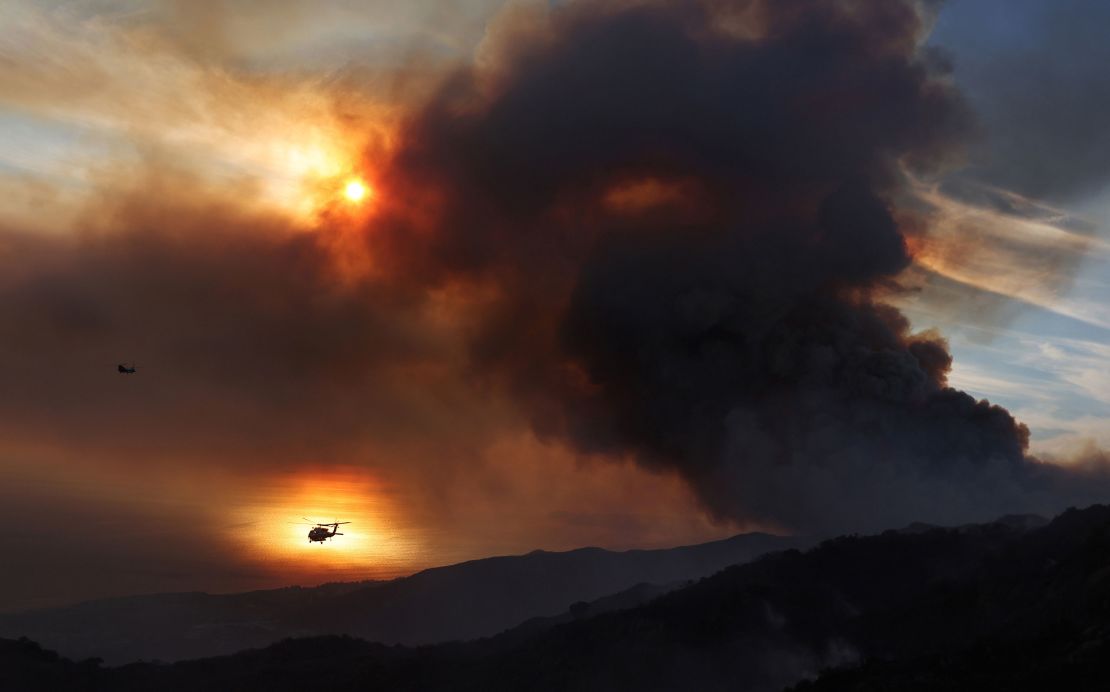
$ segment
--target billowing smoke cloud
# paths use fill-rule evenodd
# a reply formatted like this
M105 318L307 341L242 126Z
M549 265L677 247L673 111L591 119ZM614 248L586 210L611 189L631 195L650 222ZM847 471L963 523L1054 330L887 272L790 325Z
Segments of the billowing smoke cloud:
M678 471L717 516L804 528L870 528L918 517L960 518L1061 503L1058 472L1026 457L1028 431L1005 410L945 386L951 357L938 334L912 334L904 317L880 299L911 259L891 205L905 189L900 166L926 171L955 154L969 128L961 98L918 57L923 17L914 4L817 2L731 4L729 14L713 3L653 3L615 11L567 11L540 31L541 40L508 49L513 60L490 85L476 72L462 72L410 128L411 143L397 162L401 178L443 191L434 264L439 271L493 280L504 290L497 314L486 326L475 352L479 371L499 371L532 413L537 431L587 452L634 457L645 465Z

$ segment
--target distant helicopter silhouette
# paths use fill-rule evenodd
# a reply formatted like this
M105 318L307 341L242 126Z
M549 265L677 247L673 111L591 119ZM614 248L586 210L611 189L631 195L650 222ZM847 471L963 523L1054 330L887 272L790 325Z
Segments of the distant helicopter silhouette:
M308 532L308 540L310 543L315 542L324 542L334 536L343 534L336 530L339 525L352 523L350 522L342 522L320 523L315 522L303 517L308 522L315 526ZM327 527L331 527L330 531Z
M121 374L132 374L136 373L136 369L134 363L129 366L126 364L118 364L118 372Z

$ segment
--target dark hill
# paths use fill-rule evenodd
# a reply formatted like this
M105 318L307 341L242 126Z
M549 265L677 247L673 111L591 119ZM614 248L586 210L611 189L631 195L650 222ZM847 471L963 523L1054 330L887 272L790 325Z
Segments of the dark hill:
M413 645L490 636L531 618L557 616L577 601L593 601L641 583L670 584L699 578L769 552L808 544L805 540L752 533L714 542L670 549L616 552L593 548L562 552L535 551L526 555L490 558L431 569L393 581L327 585L313 588L291 588L222 595L198 593L168 594L99 600L66 607L0 615L0 637L28 637L71 658L99 657L113 664L143 659L170 661L231 653L248 648L264 646L288 637L346 633L373 641Z
M635 607L589 616L589 608L576 607L579 618L530 632L525 628L490 639L416 648L380 645L341 636L288 640L267 648L218 658L167 664L138 664L96 671L96 682L110 689L362 690L733 690L772 691L795 685L798 692L833 690L1110 689L1110 507L1098 506L1064 513L1046 526L1009 521L950 529L928 529L830 540L805 553L788 551L736 566ZM55 667L79 665L56 661Z

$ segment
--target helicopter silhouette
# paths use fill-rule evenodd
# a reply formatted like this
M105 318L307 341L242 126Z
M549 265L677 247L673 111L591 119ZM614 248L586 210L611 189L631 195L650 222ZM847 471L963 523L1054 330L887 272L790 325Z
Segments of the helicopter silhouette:
M129 365L125 364L118 364L118 372L121 374L132 374L136 373L136 368L134 364Z
M324 542L334 536L343 534L337 531L339 525L352 523L350 522L342 522L320 523L304 518L308 522L314 526L308 533L308 540L310 543L315 542ZM330 531L327 527L331 527Z

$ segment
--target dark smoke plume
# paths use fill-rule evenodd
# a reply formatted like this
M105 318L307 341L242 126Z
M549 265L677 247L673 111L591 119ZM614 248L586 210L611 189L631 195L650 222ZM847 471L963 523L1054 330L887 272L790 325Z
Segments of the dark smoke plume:
M411 122L395 175L413 187L440 189L438 233L430 256L414 249L422 270L496 283L502 297L474 344L475 368L499 373L531 413L536 431L586 452L635 457L641 464L678 471L717 516L813 530L875 527L922 517L957 519L1046 506L1059 499L1061 472L1026 457L1028 430L1005 410L945 385L951 357L937 334L912 334L905 317L880 299L911 260L892 206L903 188L902 166L926 172L956 156L969 128L964 104L942 75L933 75L917 51L923 28L919 7L909 2L646 3L614 10L565 9L535 44L509 46L512 61L495 81L474 70L457 74L431 106Z

